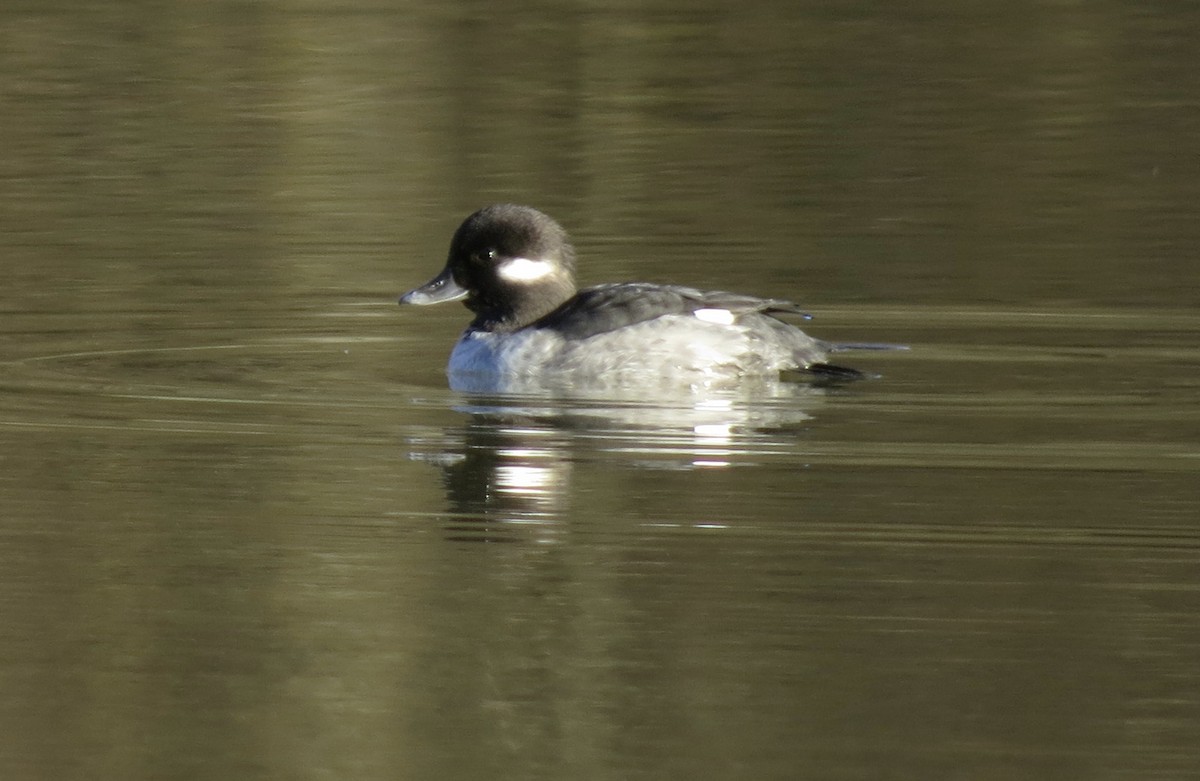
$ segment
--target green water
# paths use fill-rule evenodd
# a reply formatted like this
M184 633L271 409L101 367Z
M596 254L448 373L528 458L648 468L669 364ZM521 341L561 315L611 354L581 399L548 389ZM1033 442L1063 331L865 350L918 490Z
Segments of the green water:
M12 779L445 778L1186 779L1200 767L1200 317L1197 14L1183 4L809 4L212 3L162 7L13 3L0 16L0 553L0 776ZM448 392L442 366L467 313L459 307L399 310L393 299L441 268L450 234L466 212L500 199L547 209L574 234L584 283L639 278L796 299L816 315L805 327L826 340L908 342L911 352L846 356L880 378L829 392L804 388L764 401L600 403L468 398Z

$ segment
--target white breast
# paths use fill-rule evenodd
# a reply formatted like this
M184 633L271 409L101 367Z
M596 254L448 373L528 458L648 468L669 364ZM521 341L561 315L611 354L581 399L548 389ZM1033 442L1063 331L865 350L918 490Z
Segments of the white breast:
M527 330L507 335L484 332L465 332L454 348L449 359L448 372L452 374L492 374L503 375L529 373L553 365L562 348L563 340L555 333L544 330Z

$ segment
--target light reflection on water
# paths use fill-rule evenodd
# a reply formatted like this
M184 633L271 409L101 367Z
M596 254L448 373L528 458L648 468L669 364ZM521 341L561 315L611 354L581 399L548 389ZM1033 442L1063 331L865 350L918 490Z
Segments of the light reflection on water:
M809 409L820 399L820 391L808 386L794 388L789 398L730 398L704 394L663 402L611 399L559 399L543 396L455 396L452 408L469 416L466 425L411 441L410 458L439 466L447 494L448 511L458 518L478 518L479 541L495 540L499 524L546 524L548 536L541 541L552 541L554 525L569 520L572 475L576 464L607 460L646 470L685 470L753 466L761 456L786 457L795 429L810 419ZM451 530L464 535L472 528L458 524Z

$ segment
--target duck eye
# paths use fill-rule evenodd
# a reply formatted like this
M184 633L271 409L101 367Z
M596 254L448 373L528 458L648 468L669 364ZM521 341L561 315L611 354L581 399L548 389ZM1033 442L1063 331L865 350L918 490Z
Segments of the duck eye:
M486 248L475 253L475 260L481 263L494 261L498 255L498 251L493 248Z

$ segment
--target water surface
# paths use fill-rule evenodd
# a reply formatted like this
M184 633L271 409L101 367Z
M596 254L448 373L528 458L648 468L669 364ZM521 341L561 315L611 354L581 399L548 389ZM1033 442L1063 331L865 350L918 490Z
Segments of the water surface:
M1200 314L1197 310L1196 14L1175 4L983 6L646 5L207 4L161 12L79 4L5 6L0 51L0 247L7 279L0 297L0 773L7 778L1191 778L1200 764L1200 480ZM911 352L845 355L879 378L839 388L794 385L770 398L571 400L475 397L449 392L441 368L467 313L457 306L401 311L393 298L440 269L451 231L468 211L495 200L525 201L554 213L575 235L585 282L642 278L797 299L816 315L806 328L831 341L904 341Z

